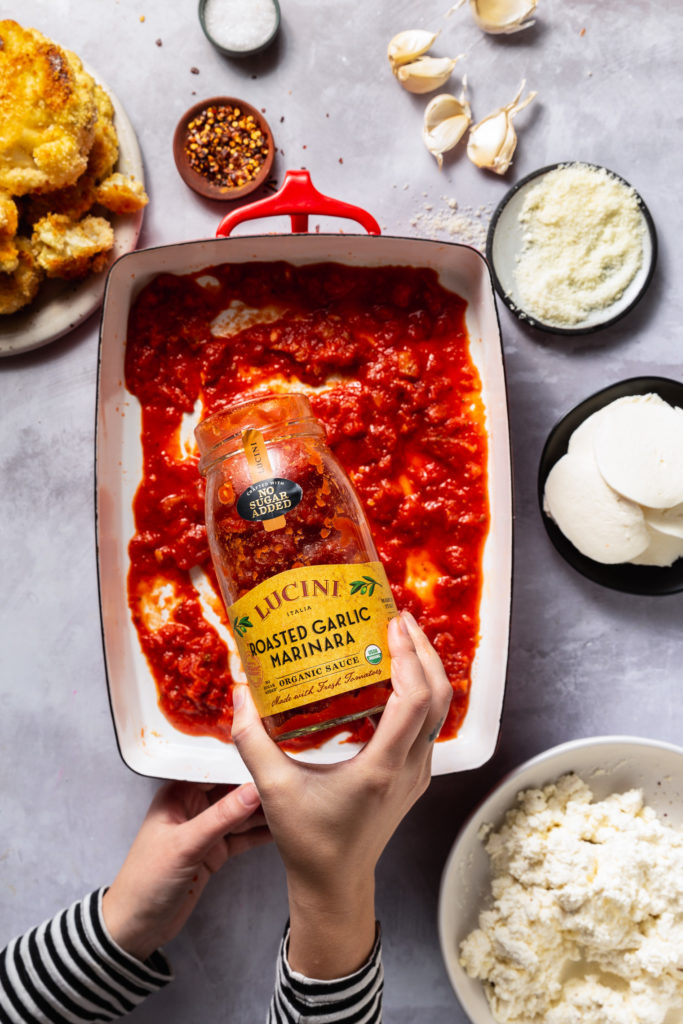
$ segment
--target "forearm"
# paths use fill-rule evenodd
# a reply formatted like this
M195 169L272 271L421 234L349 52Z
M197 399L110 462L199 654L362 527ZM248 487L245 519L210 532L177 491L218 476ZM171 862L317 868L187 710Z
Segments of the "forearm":
M298 884L296 880L288 879L288 888L290 915L290 933L288 959L291 969L306 976L323 980L344 977L359 969L367 960L375 943L376 929L374 898L374 876L369 876L366 880L346 883L342 880L337 884L316 891L308 884Z
M344 1024L344 1022L361 1021L365 1024L382 1024L383 974L380 931L377 926L376 938L368 958L358 970L340 978L325 980L309 977L293 970L289 962L289 928L285 934L280 947L275 988L268 1016L268 1024L318 1024L323 1020L332 1024Z
M145 965L127 954L114 943L105 928L101 913L101 893L95 893L12 942L0 954L0 1019L15 1024L38 1024L59 1019L98 1022L112 1021L131 1010L149 994L164 986L173 976L162 954L156 954Z

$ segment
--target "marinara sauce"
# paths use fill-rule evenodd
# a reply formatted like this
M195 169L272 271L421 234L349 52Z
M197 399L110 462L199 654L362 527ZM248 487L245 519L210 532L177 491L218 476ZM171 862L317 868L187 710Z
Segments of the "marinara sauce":
M206 477L206 525L211 555L242 662L265 727L273 739L288 740L382 711L391 690L387 624L397 611L386 575L380 562L365 515L346 473L327 446L323 427L314 417L306 395L294 393L286 395L265 395L215 413L195 428L201 455L200 470Z
M453 688L453 700L440 739L455 737L467 711L472 665L478 639L483 550L489 522L485 417L478 371L472 362L465 322L466 302L443 286L432 269L409 267L360 267L322 263L296 267L283 261L217 265L186 275L161 274L142 287L130 312L125 359L126 387L141 404L142 477L134 500L135 532L129 546L128 596L133 621L156 683L161 711L178 730L230 740L232 715L230 655L222 631L229 628L209 554L204 517L204 489L191 430L200 419L263 391L306 392L315 417L324 425L330 448L348 473L365 511L398 608L411 610L440 655ZM287 742L289 746L312 746L343 730L361 742L369 737L373 726L362 720ZM199 579L207 580L214 597L199 594Z

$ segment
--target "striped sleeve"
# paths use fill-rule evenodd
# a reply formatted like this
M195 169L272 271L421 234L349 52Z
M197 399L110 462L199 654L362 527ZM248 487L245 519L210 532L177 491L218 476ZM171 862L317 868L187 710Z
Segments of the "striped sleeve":
M54 917L14 940L0 954L0 1024L67 1024L109 1022L123 1015L171 980L172 972L164 955L157 951L143 963L127 953L114 942L105 927L102 912L102 899L105 888L91 894Z
M375 944L368 960L359 970L345 977L329 981L311 979L291 969L287 961L289 928L285 933L279 949L275 988L270 1007L267 1024L382 1024L383 969L381 955L381 940L378 926Z

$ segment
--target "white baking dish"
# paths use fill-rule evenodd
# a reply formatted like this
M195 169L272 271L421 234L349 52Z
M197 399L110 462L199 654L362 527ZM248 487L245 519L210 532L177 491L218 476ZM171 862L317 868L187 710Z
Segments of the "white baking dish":
M128 543L134 532L132 501L141 477L140 408L136 398L125 389L124 357L129 309L140 289L159 273L187 273L226 262L285 260L295 265L332 261L360 266L405 265L435 268L443 285L467 300L466 320L472 356L482 379L489 447L488 470L491 523L484 556L484 578L480 614L480 638L473 667L470 705L458 738L436 744L433 771L439 774L474 768L488 760L496 746L505 684L511 591L512 509L509 438L505 383L499 327L488 266L479 252L461 245L415 239L343 234L301 234L218 238L142 250L123 256L113 267L107 280L100 339L96 445L96 508L100 604L109 695L119 749L124 762L136 772L154 777L237 783L250 777L235 748L210 737L193 737L177 731L158 710L155 682L142 652L127 604ZM353 755L358 748L337 739L299 756L322 763Z

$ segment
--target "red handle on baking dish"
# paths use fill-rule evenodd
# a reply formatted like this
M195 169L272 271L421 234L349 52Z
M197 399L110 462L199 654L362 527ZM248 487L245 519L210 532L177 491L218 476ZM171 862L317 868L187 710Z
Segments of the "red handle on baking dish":
M308 233L308 219L311 214L335 216L356 221L370 234L379 235L381 231L379 224L369 213L361 208L335 199L319 192L313 185L308 171L304 169L286 171L282 187L275 194L242 207L226 215L220 223L216 232L216 236L228 236L239 223L249 220L283 214L290 216L292 233Z

